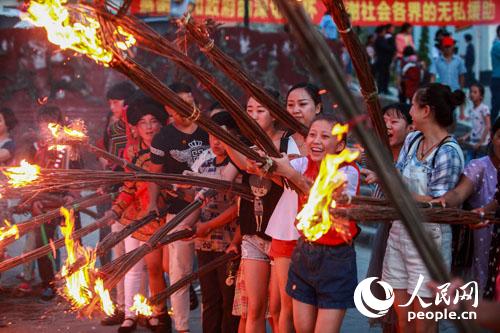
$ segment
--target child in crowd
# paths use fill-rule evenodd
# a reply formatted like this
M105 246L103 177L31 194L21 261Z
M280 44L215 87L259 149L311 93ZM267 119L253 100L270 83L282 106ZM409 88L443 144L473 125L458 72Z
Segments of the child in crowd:
M396 162L407 135L413 130L412 119L410 115L410 105L406 104L396 103L384 107L382 111L389 139L389 143L394 163ZM368 277L377 277L381 279L383 262L391 225L391 223L384 222L377 225L377 231L372 240L372 251L366 275ZM374 172L366 168L361 170L361 174L365 175L365 182L368 184L376 183L372 196L378 198L384 197L380 185L376 184L377 178ZM394 327L396 322L394 311L389 311L388 314L379 319L373 319L378 321L382 321L382 325L386 330L390 327ZM381 299L385 296L385 291L381 288L377 288L376 284L372 291L375 296Z
M11 164L13 160L15 152L15 144L11 136L11 132L17 124L17 120L12 110L8 108L0 108L0 167L7 166ZM8 200L0 200L0 223L3 223L4 220L12 221L12 217L7 214ZM0 262L3 257L3 251L0 247Z
M130 126L134 126L138 135L138 140L127 144L126 151L127 160L136 166L147 169L151 162L150 149L153 138L161 129L166 122L167 116L162 105L140 93L136 93L127 110L127 120ZM161 249L150 252L144 259L139 261L124 277L124 319L118 330L119 333L125 333L132 332L137 326L137 315L129 309L133 304L133 297L138 293L145 294L143 281L145 276L144 271L145 265L148 265L150 292L152 297L166 287L161 266L161 260L155 260L159 255ZM118 197L115 201L110 212L116 217L121 225L125 226L145 215L149 197L147 191L148 187L147 183L139 182L125 182ZM124 241L125 253L131 252L148 239L159 226L158 222L150 222L132 235L127 237ZM165 306L154 307L154 317L147 322L154 332L171 332L171 324ZM166 204L165 200L160 195L158 206L163 208ZM166 320L156 320L161 314Z
M473 105L472 109L470 111L471 131L459 140L467 143L466 158L466 162L467 162L473 159L479 158L487 154L487 146L490 138L489 136L492 120L494 123L495 119L490 119L490 110L483 102L485 90L481 84L477 83L473 83L470 87L469 97Z
M27 154L30 163L39 165L41 168L58 169L77 169L82 167L82 163L78 151L74 148L70 146L63 146L56 149L49 149L49 143L52 138L52 135L48 127L49 123L54 123L63 125L63 116L61 110L55 106L44 106L38 110L36 117L38 132L38 140L31 145ZM52 284L55 272L59 269L58 260L59 256L54 257L50 254L37 260L39 274L42 281L41 285L42 289L41 299L47 301L55 298L55 290ZM35 200L31 206L31 212L32 216L37 216L45 213L50 210L56 209L60 207L62 202L64 205L69 203L79 196L78 192L60 191L51 193L55 196L59 196L60 200L56 200L52 202ZM34 243L27 244L28 251L48 244L51 240L56 239L56 229L61 219L57 218L40 226L40 228L35 230L34 236L34 240L27 238ZM24 292L28 292L32 289L27 282L20 284L19 289ZM76 214L75 229L79 229L81 227L78 213Z
M102 142L98 144L105 150L114 155L123 158L126 145L127 145L127 126L125 121L129 100L134 94L136 90L134 86L129 82L124 81L113 85L107 92L106 95L110 111L106 117L106 122ZM100 323L105 326L118 325L124 321L124 283L122 279L116 286L116 310L114 314L110 316L106 316ZM111 252L100 257L100 262L103 266L111 260L110 253L114 259L119 257L125 253L125 246L123 241L114 246ZM114 223L111 227L104 227L99 230L99 240L101 241L110 231L117 232L123 229L122 225L118 223ZM106 170L123 171L122 168L109 162L103 158L99 158L100 165ZM100 215L107 211L111 208L111 202L107 202L97 205L97 210ZM111 192L118 191L120 184L113 186L107 190Z
M299 236L294 224L297 213L297 204L298 197L296 192L288 187L284 187L283 193L276 206L271 216L266 230L266 234L272 237L270 255L274 261L274 268L271 274L275 273L279 288L280 299L279 332L293 332L292 298L285 292L289 268L291 260L291 254ZM321 97L319 93L319 89L313 84L304 82L295 85L290 88L287 94L286 102L287 110L296 120L308 127L309 127L315 116L322 111ZM306 138L299 133L294 133L292 136L299 149L301 156L307 156L307 147L305 143Z
M8 108L0 108L0 167L9 165L13 159L15 150L15 145L10 135L11 132L17 124L17 120L12 110ZM0 224L5 220L12 222L12 218L8 212L8 200L0 200ZM0 262L6 257L6 249L0 246ZM31 281L32 271L32 262L28 264L31 269L28 277ZM2 322L0 319L0 327L2 327Z
M203 266L223 255L233 241L237 227L238 207L237 202L238 198L230 193L219 192L215 196L208 198L206 203L201 209L200 219L196 227L196 234L195 247L198 259L198 265ZM203 332L234 332L238 331L239 318L232 315L235 286L226 284L228 265L223 265L217 269L199 277L202 294L202 322ZM235 170L221 142L214 135L209 135L210 148L214 156L205 160L199 167L197 171L202 176L221 179L226 179L228 166ZM212 120L221 126L231 123L226 129L236 128L236 124L227 111L211 113ZM233 175L231 180L238 178Z
M6 166L10 164L14 157L15 148L15 144L10 134L11 132L17 124L17 120L14 113L11 109L7 108L1 108L0 111L0 166Z
M244 287L249 305L243 304L243 313L247 313L246 318L242 317L240 324L240 330L244 327L249 332L265 332L265 318L268 296L269 295L269 308L271 313L273 330L277 330L279 319L279 289L275 274L271 274L271 270L276 268L271 263L271 258L268 254L272 239L265 232L274 209L283 192L282 187L261 175L250 173L249 170L257 173L254 163L233 149L225 145L228 154L243 176L242 183L248 186L255 198L251 200L242 198L240 204L239 220L242 237L242 267ZM294 139L283 131L277 128L275 121L270 112L251 96L247 102L246 110L249 116L253 118L266 133L279 151L288 154L300 154ZM273 94L277 99L279 94L275 92ZM239 304L239 300L235 300L235 304Z
M160 132L155 136L151 146L151 163L149 170L154 173L165 173L182 174L185 170L189 171L194 162L204 150L209 148L208 134L193 121L180 115L172 108L165 106L166 110L172 119L172 123L162 128ZM169 272L170 284L174 283L192 272L194 256L194 245L193 241L178 240L163 247L162 258L164 271ZM184 287L172 294L170 299L174 310L173 316L176 330L180 332L189 332L189 320L191 304L189 287ZM168 87L191 106L196 107L191 87L181 83L174 83ZM188 205L187 201L177 197L171 197L167 200L170 204L168 211L167 221L171 220L178 213ZM149 206L147 211L156 211L159 193L159 186L154 183L149 183ZM198 217L196 212L186 218L173 232L195 224Z
M409 112L411 107L406 104L395 103L384 107L382 111L386 127L393 160L396 161L398 157L407 135L413 130L412 119ZM368 277L381 275L382 263L390 227L390 223L382 223L378 226L378 230L373 242L373 250L367 274ZM360 171L365 177L364 181L368 184L376 183L377 178L374 172L365 168ZM380 186L377 184L372 196L379 198L383 196Z
M341 230L337 231L332 229L315 241L308 241L301 235L293 251L286 290L293 299L293 319L295 330L299 332L339 332L347 308L354 307L353 295L357 284L356 254L353 245L345 241L345 234L349 234L354 238L359 233L359 229L353 221L335 219ZM318 115L311 124L306 140L308 155L291 161L285 157L278 159L273 159L277 166L274 175L283 176L291 180L300 187L303 193L308 193L311 184L317 176L321 162L327 154L333 154L338 153L344 149L346 144L345 138L338 142L336 135L332 135L332 129L336 121L332 115ZM338 169L346 175L346 183L345 194L354 195L359 192L360 173L355 163L346 163ZM299 206L302 207L307 202L307 195L299 197Z
M415 51L412 46L407 46L403 52L403 56L400 60L400 66L398 69L398 73L400 78L399 82L400 86L400 102L405 103L410 102L414 94L421 84L422 72L418 58L418 57Z

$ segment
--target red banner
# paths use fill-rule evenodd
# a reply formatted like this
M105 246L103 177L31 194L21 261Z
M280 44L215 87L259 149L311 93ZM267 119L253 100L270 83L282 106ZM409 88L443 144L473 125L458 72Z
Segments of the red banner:
M354 24L359 25L369 26L387 23L399 23L408 22L414 25L440 25L491 24L500 22L500 3L496 0L453 0L449 1L439 0L420 0L414 1L408 0L404 1L400 0L384 1L350 0L345 2L348 11Z
M398 24L408 22L414 25L436 25L495 24L500 22L500 2L496 0L396 0L343 0L354 25L365 26L373 26L388 23ZM242 22L244 15L244 0L195 0L194 16L200 18L212 18L219 22ZM276 7L273 0L249 0L249 9L250 23L282 23L283 19ZM134 0L131 8L133 14L152 15L165 15L170 13L173 8L183 2L179 0ZM325 11L325 7L322 0L300 0L314 23L319 23Z

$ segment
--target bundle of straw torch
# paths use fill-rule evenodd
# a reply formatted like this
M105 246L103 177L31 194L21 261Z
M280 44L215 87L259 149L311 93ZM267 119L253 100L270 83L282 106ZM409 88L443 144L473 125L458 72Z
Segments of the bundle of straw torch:
M69 125L68 127L55 124L48 124L53 136L49 143L52 148L68 145L76 145L81 148L87 149L99 156L125 167L129 172L104 171L77 169L64 170L60 169L42 169L25 161L21 161L20 167L0 168L2 172L8 179L9 187L3 189L3 196L18 196L24 193L37 193L48 192L63 189L90 189L130 181L155 182L165 185L179 184L200 187L206 187L223 191L231 191L245 198L251 198L248 188L240 184L211 178L189 175L150 173L139 167L92 145L88 142L88 138L82 129L77 130ZM82 126L81 120L75 122Z

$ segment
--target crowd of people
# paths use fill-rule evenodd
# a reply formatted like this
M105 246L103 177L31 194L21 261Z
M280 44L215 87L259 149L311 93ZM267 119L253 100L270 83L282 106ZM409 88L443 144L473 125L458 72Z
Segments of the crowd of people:
M338 121L336 115L323 111L320 89L308 82L293 84L284 97L284 108L309 131L306 136L292 132L277 122L267 108L251 96L245 100L246 112L270 139L282 157L273 157L273 172L201 129L193 119L185 118L174 109L160 104L126 81L110 87L107 94L110 110L102 142L104 149L152 173L200 175L243 184L252 194L252 200L226 192L208 196L202 189L186 186L165 189L155 183L125 182L118 189L104 188L99 191L120 191L111 205L101 204L100 212L116 221L110 230L118 231L148 213L167 207L167 218L147 224L113 248L113 259L138 248L163 224L171 220L195 198L204 199L203 207L190 214L175 230L191 228L196 232L191 239L176 241L149 253L128 272L116 288L116 313L102 321L102 325L118 325L118 332L124 333L136 330L139 318L130 308L137 293L154 296L171 284L192 273L195 260L201 267L228 252L241 253L241 262L233 262L200 277L203 332L266 332L266 320L274 332L339 332L347 309L354 307L353 296L358 280L354 238L362 231L356 221L336 219L336 226L315 241L308 240L296 226L296 216L308 199L308 195L325 155L339 153L347 146L347 140L331 133ZM391 63L395 60L401 74L401 102L384 108L384 118L395 165L416 201L442 203L448 207L466 206L480 213L498 210L497 175L500 164L500 122L483 102L484 89L478 82L469 85L475 126L465 139L474 149L466 160L459 142L449 131L455 121L454 113L465 101L463 73L467 70L462 60L453 53L454 39L444 34L438 43L439 52L430 67L429 82L423 83L411 36L411 25L405 25L394 38L392 26L379 27L374 42L374 66L380 93L387 92ZM436 331L437 321L425 319L408 321L408 311L436 311L435 307L425 308L411 295L416 291L419 299L432 303L431 277L402 221L380 224L375 241L368 276L377 276L394 287L394 325L400 331ZM500 230L497 225L482 224L474 229L426 222L423 229L435 243L449 269L464 280L476 280L483 298L500 302ZM0 164L7 165L19 155L45 168L83 168L79 153L72 148L49 150L47 123L64 124L62 111L54 106L42 106L37 112L38 137L28 148L16 153L9 133L17 123L10 109L0 109ZM189 332L190 311L197 306L196 294L189 285L170 295L171 314L166 303L153 306L153 314L144 322L153 332L170 332L173 325L177 332ZM353 162L342 164L339 169L345 176L344 195L355 196L363 185L375 184L374 196L384 196L375 173ZM41 297L48 301L55 297L53 281L59 258L50 255L37 260L43 290ZM229 113L216 103L204 112L221 128L251 146ZM27 235L25 253L49 242L61 220L57 219ZM197 107L191 87L178 81L168 86L185 102ZM34 277L34 265L25 264L20 291L30 290ZM26 209L35 217L56 207L41 199ZM60 191L55 205L71 202L81 194L74 191ZM497 85L500 57L491 50L496 62L493 77ZM468 232L467 254L471 260L464 260L462 239ZM102 160L102 168L119 171L118 166ZM500 45L500 26L493 49L498 52ZM232 271L237 271L235 284L226 281ZM418 85L413 80L412 68L418 68ZM279 93L269 89L269 94L279 100ZM419 290L415 290L421 275L424 281ZM111 258L101 257L101 265ZM101 240L109 230L102 229ZM498 98L499 90L491 92Z

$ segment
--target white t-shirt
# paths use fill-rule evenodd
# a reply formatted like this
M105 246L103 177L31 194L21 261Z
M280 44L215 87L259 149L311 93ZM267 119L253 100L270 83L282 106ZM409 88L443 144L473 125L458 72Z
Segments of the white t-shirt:
M295 220L298 213L298 194L293 190L285 187L284 191L277 204L271 216L265 233L275 239L288 241L291 240L297 240L300 236L295 226ZM307 157L301 157L291 161L291 166L297 171L302 174L306 171L308 162Z
M485 116L490 116L490 112L489 107L482 103L477 107L473 108L470 114L472 127L470 138L470 144L477 144L481 139L481 137L486 129L486 124L484 120ZM488 132L483 142L479 143L483 146L489 144L490 136Z

